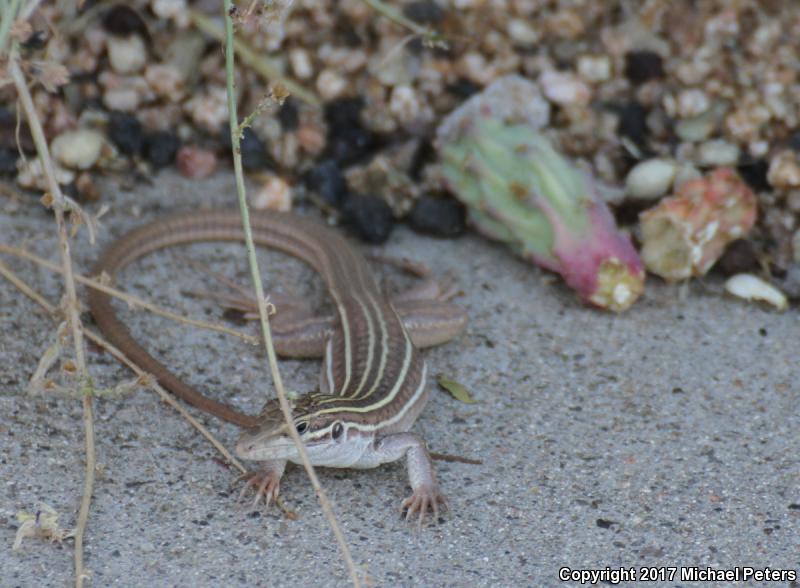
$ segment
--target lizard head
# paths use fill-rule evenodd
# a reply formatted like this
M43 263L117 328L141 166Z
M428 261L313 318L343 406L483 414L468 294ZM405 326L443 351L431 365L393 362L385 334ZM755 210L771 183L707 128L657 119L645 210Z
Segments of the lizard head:
M348 444L348 431L346 426L335 412L328 411L325 400L330 396L318 394L309 394L290 401L294 426L305 446L313 465L338 465L330 462L332 457L342 455L342 445ZM300 459L277 400L270 400L264 407L259 415L260 425L241 434L237 443L235 452L241 459L262 460L286 460L299 463Z

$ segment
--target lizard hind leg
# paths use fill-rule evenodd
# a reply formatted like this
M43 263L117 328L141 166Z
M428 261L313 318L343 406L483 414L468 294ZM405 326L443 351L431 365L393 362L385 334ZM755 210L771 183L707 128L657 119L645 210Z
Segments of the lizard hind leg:
M275 314L269 318L276 352L283 357L302 358L314 358L324 356L325 342L333 327L335 317L328 315L315 315L309 305L299 297L284 293L276 293L268 296L268 302L275 308ZM211 291L195 291L187 293L197 297L215 300L223 304L227 309L240 312L244 320L257 320L259 316L257 302L253 293L248 289L230 278L212 270L204 264L190 258L181 257L182 261L199 271L208 275L231 290L230 293Z
M419 279L419 283L404 291L390 297L397 302L428 301L432 300L441 301L447 301L459 294L460 290L457 280L452 272L446 272L442 278L435 277L432 269L426 264L405 258L393 257L378 253L373 253L368 256L370 260L382 263L393 267Z

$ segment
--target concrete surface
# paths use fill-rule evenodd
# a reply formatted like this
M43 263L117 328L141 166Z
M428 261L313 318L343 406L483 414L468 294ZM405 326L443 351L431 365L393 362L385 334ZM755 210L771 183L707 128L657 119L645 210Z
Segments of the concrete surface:
M475 235L449 242L423 238L403 228L395 232L386 251L427 262L437 270L456 269L472 321L464 337L426 353L434 374L444 373L467 386L479 402L469 406L437 391L416 426L434 450L481 458L483 466L439 463L436 470L452 507L440 524L417 531L400 520L397 509L408 491L404 463L368 471L320 470L358 565L374 586L559 586L558 570L653 566L678 567L674 580L653 585L704 586L712 584L679 580L681 566L800 568L800 435L798 367L800 325L796 307L783 315L724 296L716 278L681 289L650 279L645 298L620 317L584 308L560 284ZM278 512L258 513L238 503L233 471L221 465L213 448L153 393L143 390L96 401L98 475L87 536L86 561L94 586L345 586L347 577L331 533L300 467L289 470L281 491L300 519L289 522ZM80 401L57 395L29 397L24 388L41 355L54 337L54 326L38 307L0 278L0 570L2 586L69 586L72 581L72 541L59 545L28 539L17 553L10 550L17 527L15 513L43 501L57 509L66 528L74 524L83 482L83 435ZM264 357L237 340L166 323L166 319L125 311L130 325L166 362L210 394L254 412L271 387ZM164 211L234 201L232 177L222 173L207 182L190 182L165 173L150 186L122 192L112 181L104 183L104 200L113 210L104 217L100 245ZM222 320L216 305L181 296L184 289L215 287L172 252L151 256L123 276L124 286L180 311ZM35 200L15 203L0 199L0 238L57 260L53 222ZM200 245L183 250L246 284L247 268L236 246ZM296 262L274 253L262 256L268 289L278 281L302 292L314 274ZM59 278L26 262L2 258L52 301L61 294ZM99 386L111 387L131 376L110 357L91 347L88 356ZM317 380L318 362L282 362L287 386L304 392ZM73 245L77 266L84 272L99 252L82 237ZM206 418L212 430L231 447L237 429ZM316 280L311 291L320 300L324 292Z

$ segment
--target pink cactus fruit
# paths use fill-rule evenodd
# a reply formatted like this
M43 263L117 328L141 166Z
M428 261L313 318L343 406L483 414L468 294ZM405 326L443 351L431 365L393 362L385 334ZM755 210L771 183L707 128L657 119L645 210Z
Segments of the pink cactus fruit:
M436 133L443 180L448 189L468 207L469 222L488 237L504 242L524 258L560 274L585 302L617 312L627 309L642 293L644 286L644 268L628 236L619 231L611 213L598 194L595 180L556 151L538 129L543 123L537 85L517 76L508 76L497 81L461 106L444 120Z

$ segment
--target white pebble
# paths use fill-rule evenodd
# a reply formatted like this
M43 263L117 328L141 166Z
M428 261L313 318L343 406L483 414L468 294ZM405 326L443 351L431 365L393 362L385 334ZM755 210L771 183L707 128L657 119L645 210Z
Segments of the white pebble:
M773 187L780 188L787 188L800 187L800 165L795 154L792 150L785 150L772 158L768 171L767 178L769 182Z
M747 147L748 152L751 156L755 158L759 158L763 157L768 153L770 145L768 141L764 140L757 140L749 143Z
M710 106L710 100L707 94L702 90L695 88L682 90L679 94L677 100L677 108L679 116L683 118L688 118L700 115L708 110Z
M738 274L726 280L725 287L726 291L733 295L746 300L752 300L765 302L773 306L779 311L785 311L788 307L788 302L786 296L774 286L755 276L750 274Z
M91 168L99 159L105 144L105 137L100 133L90 129L79 129L77 130L67 131L57 136L51 143L51 151L54 158L67 168L78 170L85 170Z
M666 159L655 158L641 162L632 168L628 174L625 181L628 196L635 198L650 199L656 199L667 193L676 175L678 167L674 161Z
M123 37L112 35L108 36L107 47L110 65L114 72L125 75L135 73L141 70L144 66L146 62L147 54L144 43L140 37L136 34Z
M103 102L105 106L111 110L116 110L124 112L133 112L139 107L141 100L138 92L134 88L125 87L111 90L106 90L103 95Z
M698 163L702 166L712 167L735 166L739 159L740 151L738 146L721 139L716 139L707 141L700 145L698 152Z
M393 89L389 103L389 109L396 118L402 123L413 121L419 116L420 109L420 105L414 89L409 86L398 86Z
M285 212L291 210L292 204L292 192L291 187L287 181L280 177L276 176L272 176L251 196L251 202L254 209L261 210L272 210Z
M213 133L218 133L221 126L228 118L227 101L227 92L225 87L219 86L211 86L203 93L196 93L189 100L184 103L184 109L190 116L195 124Z
M183 29L187 27L191 21L190 20L189 10L186 4L186 0L151 0L151 8L156 15L163 19L170 19L174 21L179 28Z
M50 189L41 162L40 158L31 158L27 159L18 159L17 166L18 173L16 179L17 184L24 188L46 191ZM54 171L57 183L61 185L66 185L72 183L75 179L76 174L73 171L63 168L56 159L54 166Z
M551 70L547 70L541 75L539 80L542 86L544 95L553 103L569 105L570 104L587 105L591 97L591 93L589 87L582 81L570 74Z
M346 79L331 69L325 69L318 76L316 82L316 87L320 95L324 100L329 101L339 97L344 93L347 88L348 83Z
M304 80L311 78L313 74L313 68L308 51L302 48L294 48L289 53L289 60L292 70L296 78Z
M611 78L611 61L607 55L582 55L577 62L577 72L581 78L591 83L595 83L607 81Z
M456 62L457 71L463 76L475 83L481 85L486 85L492 82L496 78L497 74L496 67L489 63L484 55L478 52L466 52Z
M531 26L531 19L513 18L508 20L507 27L508 36L517 44L524 47L532 47L538 43L540 39L540 35L538 31Z
M156 63L148 65L145 71L144 77L151 89L157 96L165 98L171 102L178 102L184 97L184 89L183 78L179 70L174 66L170 64L162 64Z
M151 100L155 97L150 87L144 77L138 75L134 76L122 76L108 70L101 73L98 80L103 90L103 102L110 109L131 112L137 109L141 103Z

